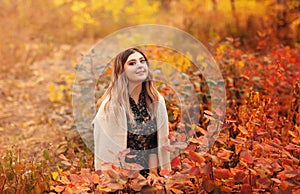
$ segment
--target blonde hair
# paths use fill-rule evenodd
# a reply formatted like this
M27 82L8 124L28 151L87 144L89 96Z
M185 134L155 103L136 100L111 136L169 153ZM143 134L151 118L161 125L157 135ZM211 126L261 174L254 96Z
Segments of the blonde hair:
M122 52L117 55L114 61L113 68L112 82L111 82L106 91L96 104L100 107L104 99L108 97L108 101L104 106L104 111L107 112L109 107L113 107L113 110L118 117L120 107L124 107L127 114L129 118L130 122L135 123L134 118L132 113L131 115L131 109L129 101L128 80L127 76L124 72L124 67L125 63L130 55L136 52L140 53L146 61L149 68L149 63L147 57L137 48L129 48ZM154 112L158 109L155 107L150 107L151 103L158 101L158 90L154 87L152 71L148 70L148 76L144 82L145 86L145 95L147 107L149 110L150 115L155 115Z

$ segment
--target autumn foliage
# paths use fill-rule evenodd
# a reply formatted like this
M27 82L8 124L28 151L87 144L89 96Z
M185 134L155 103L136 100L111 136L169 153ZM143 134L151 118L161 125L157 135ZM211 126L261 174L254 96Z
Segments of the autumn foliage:
M197 90L203 104L208 109L202 111L198 125L188 126L179 125L178 121L184 117L179 110L180 106L176 108L174 104L176 100L173 91L161 89L162 94L166 96L171 129L169 137L172 145L166 149L173 153L172 172L161 171L160 176L150 175L147 180L137 172L112 166L108 171L93 171L93 154L85 148L80 140L70 140L68 145L60 151L55 166L50 167L52 163L48 151L44 153L45 160L38 166L29 166L13 158L13 153L8 153L1 166L2 177L6 177L6 181L2 181L0 186L8 192L7 186L13 186L18 191L36 192L43 189L53 193L88 193L92 192L99 193L111 192L122 193L131 193L145 189L147 184L153 186L152 190L161 193L260 193L269 192L275 193L288 192L299 193L300 171L299 167L300 145L300 123L299 102L300 95L299 70L300 64L299 49L280 46L273 48L266 56L258 53L245 53L238 47L234 46L237 40L228 39L224 41L215 42L211 50L219 64L226 81L227 99L226 118L222 125L222 129L214 145L206 152L202 151L203 145L207 144L211 129L206 128L208 121L214 118L216 113L210 112L209 98L203 101L203 96L208 94L205 88ZM167 98L167 94L173 96L174 98ZM157 53L153 47L152 54ZM190 67L186 67L185 71L189 71ZM33 177L27 178L31 172ZM41 185L42 180L47 183ZM177 130L178 127L185 130ZM25 186L21 186L24 181Z
M182 54L159 47L144 47L147 55L152 61L164 59L173 67L165 70L170 73L174 69L183 73L192 85L187 90L195 90L200 103L194 104L199 110L199 122L191 125L187 121L196 114L182 113L180 103L175 92L164 84L158 83L158 88L165 98L169 119L171 146L163 148L172 153L172 171L161 171L158 176L152 174L146 179L137 172L109 165L109 171L95 171L93 163L93 154L85 145L71 123L71 98L74 73L62 73L58 81L47 85L47 102L53 104L48 110L59 113L45 120L49 123L56 118L64 130L73 131L63 142L42 151L43 158L31 158L18 149L9 150L0 159L0 193L106 193L110 192L123 193L147 192L154 193L300 193L300 48L295 41L299 41L299 1L279 1L284 3L276 6L271 0L263 1L227 1L204 1L140 0L135 4L117 0L110 4L106 1L72 1L66 0L44 1L27 1L23 4L17 1L4 0L0 4L5 20L1 20L0 24L3 31L0 35L1 55L4 64L0 69L9 73L20 71L24 77L31 72L29 67L34 61L43 59L51 53L50 58L59 50L67 50L68 46L59 44L77 44L85 37L95 39L118 28L139 23L154 23L163 18L162 22L179 27L201 39L210 40L207 44L208 48L217 62L224 78L224 82L212 84L224 84L226 91L226 111L212 111L210 91L205 79L193 64ZM112 70L108 67L98 84L96 95L100 96L107 85ZM210 121L218 122L219 130L208 125ZM217 134L216 142L210 142L211 137ZM225 114L225 120L218 120L219 116ZM25 34L19 36L13 35L21 31ZM230 10L221 5L231 5ZM48 18L40 17L45 12ZM0 123L0 129L7 125ZM180 16L176 21L173 15ZM128 17L121 18L123 13ZM209 19L218 18L214 21ZM224 17L230 15L229 19Z

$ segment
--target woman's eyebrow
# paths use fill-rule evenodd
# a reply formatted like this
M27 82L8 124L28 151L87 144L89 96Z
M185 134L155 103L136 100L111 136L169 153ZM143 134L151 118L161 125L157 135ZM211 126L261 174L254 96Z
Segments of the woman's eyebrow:
M135 59L131 59L127 62L136 61L136 59ZM144 59L146 59L144 57L140 57L139 60Z

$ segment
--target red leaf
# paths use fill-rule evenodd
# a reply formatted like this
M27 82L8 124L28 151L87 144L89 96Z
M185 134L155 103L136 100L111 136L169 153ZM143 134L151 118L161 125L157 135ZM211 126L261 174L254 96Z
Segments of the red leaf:
M252 154L253 153L249 150L243 150L242 152L241 150L240 157L244 162L249 163L253 163L254 161Z
M194 144L190 145L185 148L185 151L196 151L194 150L198 147Z
M268 177L263 177L265 178L261 178L257 179L257 183L260 185L261 185L262 188L269 188L269 186L270 186L272 182Z
M69 178L70 178L70 180L74 183L80 183L82 181L82 177L80 177L80 176L75 174L71 174Z
M195 166L191 168L189 174L195 176L199 175L200 173L200 171L198 166Z
M210 175L211 174L213 170L212 171L212 167L210 163L206 163L208 164L205 164L203 168L200 169L200 172L205 175Z
M96 174L100 176L102 173L102 171L100 170L98 170L94 172L96 173Z
M175 157L171 162L171 166L174 167L178 167L180 164L181 159L180 158L179 156Z
M207 193L208 191L208 193L213 191L215 188L215 184L213 180L205 180L202 182L202 186Z
M161 176L170 176L171 175L170 171L166 170L167 169L163 169L159 172Z
M231 155L233 152L229 150L227 150L223 148L217 153L218 158L225 161L229 161L229 159Z
M251 188L252 187L248 184L243 184L241 188L241 193L246 194L251 194L252 193Z
M191 159L199 164L203 163L205 160L205 159L202 155L198 153L193 151L189 151L189 154Z
M300 150L300 147L290 143L289 145L285 146L285 149L288 150Z
M278 145L281 145L281 141L277 138L274 138L273 141L275 143Z
M239 172L238 170L234 176L235 183L236 182L243 182L246 176L245 172L241 170L239 170Z
M282 167L277 163L279 162L275 161L271 163L272 169L274 172L277 172L282 170Z
M217 168L215 169L214 170L214 175L216 178L223 179L227 179L231 176L231 172L227 169Z
M172 141L175 141L175 137L173 133L172 135L171 132L168 136L168 139Z

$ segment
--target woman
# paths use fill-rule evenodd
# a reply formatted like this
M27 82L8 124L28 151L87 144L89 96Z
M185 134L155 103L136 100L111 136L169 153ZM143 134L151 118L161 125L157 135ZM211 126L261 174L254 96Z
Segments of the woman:
M168 134L168 118L164 99L155 88L152 78L152 74L149 69L149 63L146 56L137 48L129 48L116 56L114 63L112 81L107 90L100 100L100 106L93 122L94 124L95 163L95 170L105 169L103 164L107 162L112 163L118 166L125 168L127 163L136 163L144 168L139 172L146 177L149 172L157 174L157 170L165 169L170 171L170 156L168 152L161 147L169 145ZM131 150L126 156L124 162L118 157L115 157L127 148Z

